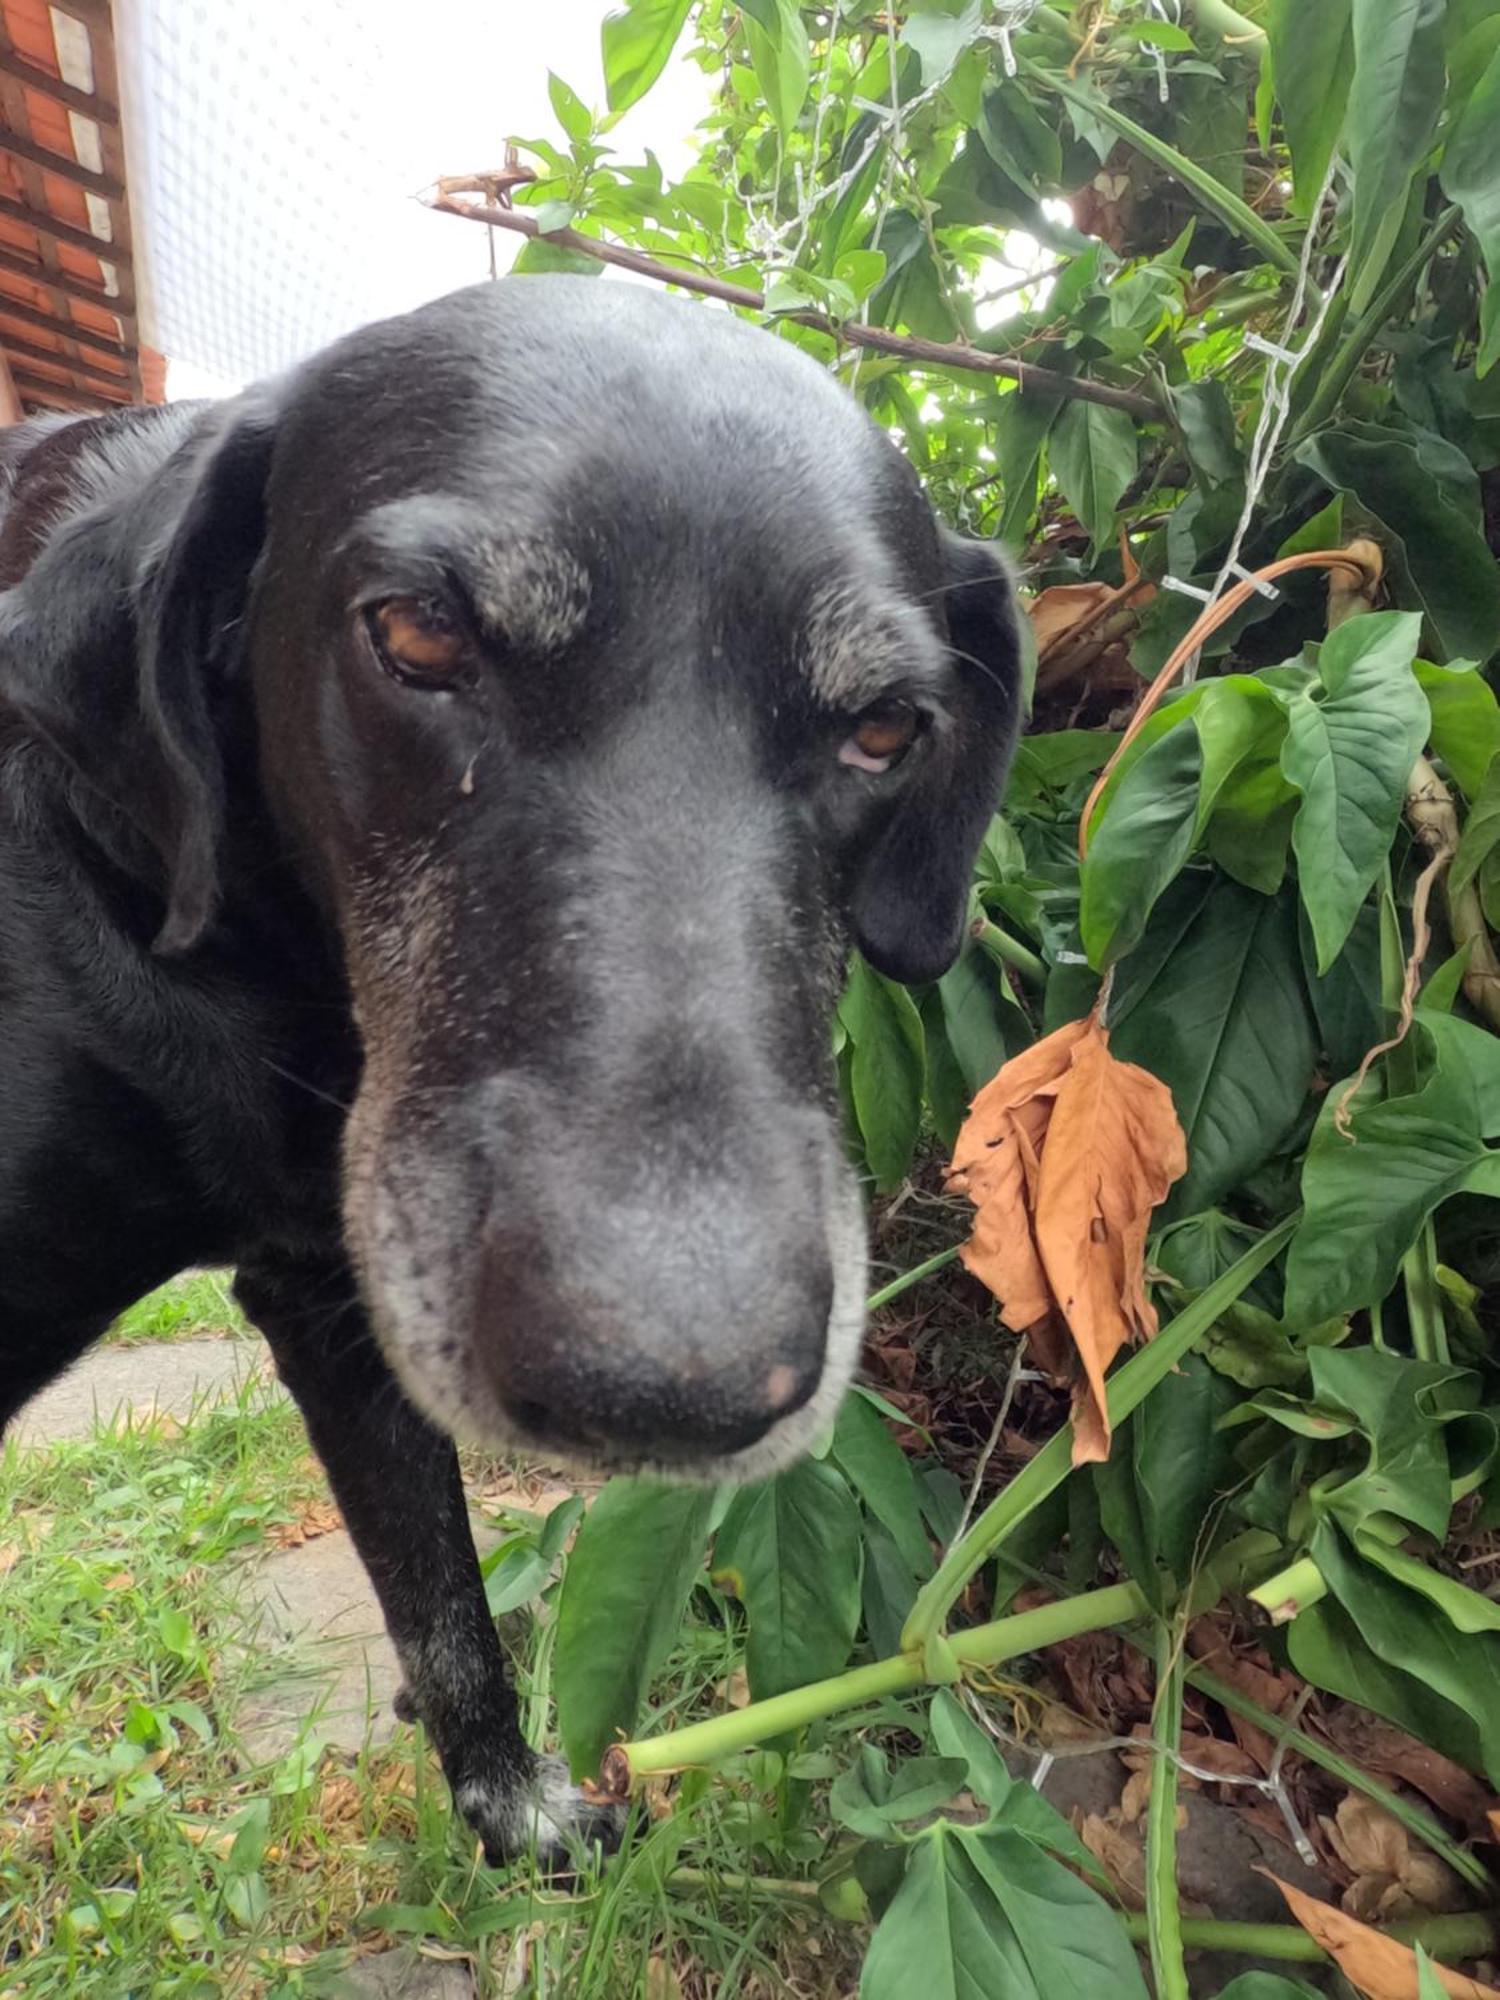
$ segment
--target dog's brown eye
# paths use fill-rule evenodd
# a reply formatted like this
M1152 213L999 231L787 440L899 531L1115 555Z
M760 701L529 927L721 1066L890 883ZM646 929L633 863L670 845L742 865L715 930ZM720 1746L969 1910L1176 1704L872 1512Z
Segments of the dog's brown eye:
M851 732L839 751L839 761L848 767L879 775L892 768L910 748L917 734L919 721L917 710L908 702L893 700L873 706L857 719Z
M415 684L437 688L452 686L462 673L467 651L464 635L436 602L418 597L394 597L375 604L367 614L372 637L384 662L398 677Z

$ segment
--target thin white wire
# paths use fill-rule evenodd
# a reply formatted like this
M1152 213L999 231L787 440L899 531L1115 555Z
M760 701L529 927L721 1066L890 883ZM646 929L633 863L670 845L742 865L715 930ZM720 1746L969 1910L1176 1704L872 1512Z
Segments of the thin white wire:
M1305 235L1294 292L1276 354L1268 353L1263 384L1263 400L1247 463L1245 500L1229 548L1207 599L1215 602L1234 576L1243 545L1258 506L1290 412L1290 392L1297 371L1318 342L1347 270L1347 258L1340 258L1327 287L1319 295L1319 303L1300 347L1290 346L1305 310L1324 212L1338 167L1337 153L1331 160ZM1181 679L1185 687L1196 678L1202 651L1187 661Z

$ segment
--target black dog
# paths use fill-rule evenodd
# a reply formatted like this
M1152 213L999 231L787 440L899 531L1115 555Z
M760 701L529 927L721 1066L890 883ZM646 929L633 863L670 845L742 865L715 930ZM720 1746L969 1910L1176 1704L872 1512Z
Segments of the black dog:
M8 506L0 542L0 1162L0 1425L143 1292L192 1262L237 1264L239 1294L306 1417L457 1799L494 1859L589 1824L563 1770L525 1747L478 1575L450 1434L693 1478L758 1478L788 1463L833 1417L859 1348L865 1270L860 1198L841 1151L828 1033L849 940L898 980L933 978L957 953L974 850L999 797L1017 715L1017 647L1009 585L994 553L938 529L907 464L808 356L730 317L626 287L558 276L482 286L350 337L284 380L234 401L24 426L0 439Z

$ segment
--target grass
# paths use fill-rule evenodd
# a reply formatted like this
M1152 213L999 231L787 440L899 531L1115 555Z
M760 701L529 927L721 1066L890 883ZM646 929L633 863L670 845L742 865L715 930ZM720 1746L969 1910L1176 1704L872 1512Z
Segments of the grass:
M389 1745L352 1762L322 1748L312 1716L297 1747L273 1766L249 1764L234 1732L237 1702L265 1666L237 1644L236 1565L326 1511L327 1491L294 1409L246 1390L198 1411L186 1423L160 1417L38 1452L5 1446L0 1465L0 2000L200 2000L280 2000L340 1993L357 1958L395 1943L466 1962L480 1994L611 2000L751 2000L847 1995L857 1980L859 1934L826 1918L807 1881L828 1843L804 1818L811 1788L772 1755L748 1755L712 1786L690 1778L656 1801L625 1851L559 1894L518 1868L501 1875L483 1866L419 1734L401 1727ZM723 1603L705 1590L662 1684L651 1726L693 1718L719 1698L738 1655ZM116 1338L179 1337L232 1321L221 1280L196 1273L126 1315ZM533 1729L550 1725L550 1640L544 1612L509 1619L524 1710Z
M116 1321L105 1337L106 1344L121 1346L194 1338L250 1335L252 1331L231 1294L232 1274L226 1271L201 1270L185 1272L143 1298Z

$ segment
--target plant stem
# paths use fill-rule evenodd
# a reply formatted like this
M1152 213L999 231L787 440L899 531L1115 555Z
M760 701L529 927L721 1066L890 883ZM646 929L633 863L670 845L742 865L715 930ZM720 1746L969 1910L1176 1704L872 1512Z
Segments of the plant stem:
M866 1311L876 1311L937 1271L957 1261L961 1246L953 1246L934 1255L873 1293L866 1301Z
M1263 43L1266 37L1264 28L1237 11L1223 0L1190 0L1190 10L1205 30L1223 39L1248 44Z
M1028 983L1041 987L1047 983L1048 969L1042 959L1012 937L991 919L986 918L973 924L970 934L990 955L1016 970Z
M971 1578L1015 1528L1056 1490L1071 1472L1072 1426L1066 1423L985 1509L964 1536L947 1553L935 1576L921 1590L901 1636L902 1651L920 1654L941 1627ZM1174 1367L1287 1243L1299 1218L1293 1214L1270 1231L1113 1376L1106 1387L1110 1424L1117 1426Z
M1274 1625L1287 1624L1300 1613L1326 1596L1328 1587L1320 1569L1312 1557L1305 1555L1248 1593L1249 1599L1267 1613Z
M1437 1261L1434 1224L1429 1216L1415 1243L1405 1256L1402 1266L1414 1352L1419 1359L1447 1364L1450 1358L1447 1330L1436 1272Z
M720 1761L767 1738L799 1729L815 1719L923 1685L926 1679L921 1653L903 1653L656 1737L618 1746L607 1754L606 1764L623 1759L625 1774L632 1778ZM1147 1614L1147 1602L1134 1584L1113 1585L953 1634L950 1649L960 1668L992 1666L1070 1638L1124 1624Z
M1157 1687L1152 1720L1152 1740L1159 1748L1153 1760L1147 1822L1147 1935L1157 2000L1190 2000L1190 1990L1183 1952L1183 1929L1177 1877L1177 1818L1178 1768L1175 1754L1180 1743L1184 1680L1182 1635L1174 1621L1158 1623L1156 1662Z
M1186 1918L1181 1928L1185 1947L1295 1963L1326 1963L1326 1953L1307 1932L1296 1926ZM1421 1943L1432 1956L1452 1963L1487 1955L1500 1933L1496 1918L1487 1912L1474 1912L1393 1925L1381 1932L1409 1945ZM1122 1920L1133 1941L1146 1943L1149 1923L1145 1915L1125 1913Z
M1185 1668L1187 1684L1264 1731L1272 1739L1371 1799L1435 1852L1466 1882L1491 1897L1497 1884L1488 1870L1470 1851L1453 1839L1429 1814L1369 1776L1359 1766L1248 1697L1206 1668L1193 1662Z
M1317 390L1287 441L1292 447L1331 419L1370 346L1405 289L1435 253L1462 215L1456 203L1446 208L1393 276L1387 281L1349 331L1341 347L1322 374Z

